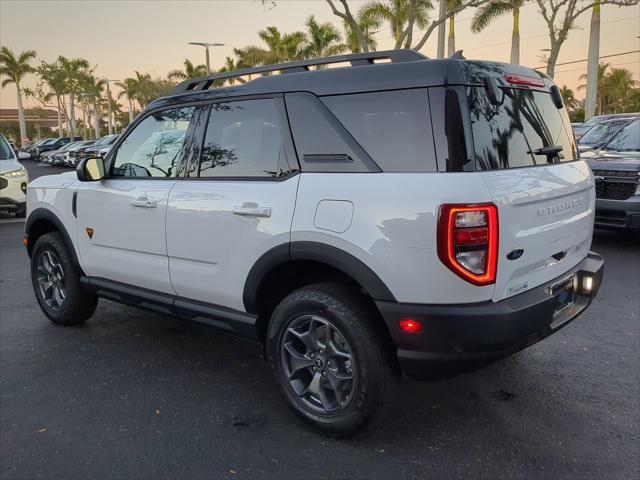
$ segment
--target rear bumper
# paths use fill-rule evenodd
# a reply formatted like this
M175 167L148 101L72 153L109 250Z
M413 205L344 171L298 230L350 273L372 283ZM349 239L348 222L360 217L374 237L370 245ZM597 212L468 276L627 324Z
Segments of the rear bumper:
M543 285L499 302L489 302L461 305L435 305L407 304L388 302L376 302L396 345L398 359L404 372L413 378L428 378L465 363L490 361L516 352L543 339L568 324L587 308L595 296L602 281L604 260L598 254L591 252L582 262L565 274ZM578 276L578 285L582 285L583 277L593 276L593 286L590 294L585 294L580 286L571 306L554 315L556 301L548 288L573 274ZM423 330L419 333L404 333L398 329L398 320L409 318L422 322Z
M599 228L614 229L624 229L636 231L640 231L640 195L637 194L626 200L596 199L596 207L595 226Z

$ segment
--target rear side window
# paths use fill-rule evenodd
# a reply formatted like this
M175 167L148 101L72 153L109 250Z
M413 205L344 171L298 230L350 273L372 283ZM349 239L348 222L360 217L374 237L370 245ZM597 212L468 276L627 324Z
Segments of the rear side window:
M288 165L283 145L283 140L274 99L256 99L242 101L219 103L212 105L201 157L199 177L277 177L288 173Z
M390 91L323 97L322 100L341 123L384 172L433 172L437 171L433 141L433 133L431 128L427 90L423 89Z
M554 146L562 148L557 157L561 161L570 161L578 158L568 116L565 109L559 109L555 106L549 93L531 90L507 88L501 90L502 96L498 105L491 104L484 87L467 87L467 92L475 155L476 169L481 170L505 169L538 165L547 165L549 157L539 149Z

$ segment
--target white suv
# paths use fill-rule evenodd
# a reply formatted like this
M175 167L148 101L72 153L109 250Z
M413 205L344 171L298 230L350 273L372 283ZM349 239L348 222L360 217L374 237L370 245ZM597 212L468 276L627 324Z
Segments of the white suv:
M16 153L4 136L0 135L0 212L12 212L18 217L24 217L26 213L26 192L28 181L28 172L18 160Z
M601 283L603 259L590 251L595 207L594 179L588 166L578 158L570 124L557 87L544 75L522 67L461 59L429 60L410 50L341 56L258 68L186 81L169 96L152 102L115 144L105 159L83 159L75 173L41 177L29 185L26 239L36 296L45 314L56 323L75 326L93 315L99 297L176 316L262 343L286 399L297 414L322 432L338 436L358 430L378 409L399 371L418 378L435 376L455 366L489 362L533 344L570 322L588 306ZM211 89L228 78L254 76L246 83ZM348 67L313 69L309 67L341 62Z

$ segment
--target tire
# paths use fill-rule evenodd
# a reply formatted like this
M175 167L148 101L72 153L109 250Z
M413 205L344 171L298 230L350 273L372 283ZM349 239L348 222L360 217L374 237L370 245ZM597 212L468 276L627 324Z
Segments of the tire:
M267 355L278 383L293 411L315 430L331 436L342 436L352 434L364 427L385 404L385 397L392 392L392 385L397 379L384 337L375 318L377 314L358 291L331 282L307 286L294 291L280 302L273 313L267 332Z
M56 324L67 326L79 325L92 316L97 306L98 298L85 292L82 288L80 282L80 274L74 264L67 245L59 231L42 235L35 243L31 257L31 275L34 291L39 304L45 315Z

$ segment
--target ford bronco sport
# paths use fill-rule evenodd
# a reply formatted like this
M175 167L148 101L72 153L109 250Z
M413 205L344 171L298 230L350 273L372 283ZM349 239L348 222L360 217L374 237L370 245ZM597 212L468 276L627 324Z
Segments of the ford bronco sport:
M316 429L335 436L359 430L379 409L398 372L423 378L455 361L498 359L528 346L561 329L587 308L601 284L603 259L590 251L595 207L594 179L587 164L580 160L558 89L546 75L519 66L456 59L430 60L415 52L403 50L341 56L262 67L185 81L166 97L153 101L118 140L105 158L85 158L74 172L38 178L29 185L25 244L29 251L34 292L45 315L60 325L78 325L93 315L99 297L179 317L261 343L290 408ZM246 83L217 87L224 80L245 77Z

